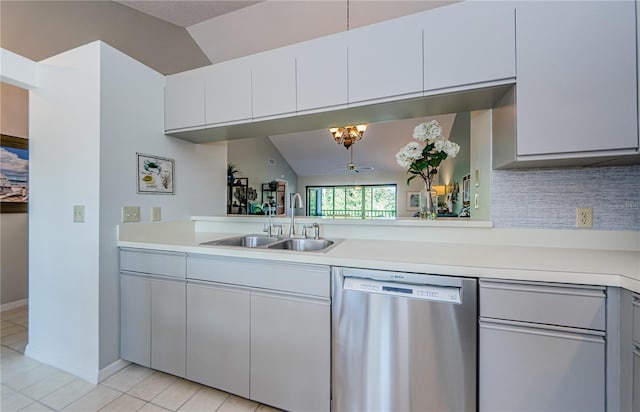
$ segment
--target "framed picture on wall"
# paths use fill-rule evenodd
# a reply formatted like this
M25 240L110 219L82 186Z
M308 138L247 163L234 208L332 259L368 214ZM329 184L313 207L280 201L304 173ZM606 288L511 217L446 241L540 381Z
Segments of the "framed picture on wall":
M462 183L463 203L463 207L467 207L470 206L470 175L465 175L463 178Z
M175 194L174 185L174 160L157 156L137 153L137 193L142 194Z
M29 163L28 140L23 138L6 135L0 135L0 209L2 213L26 213L28 210L28 169Z
M420 192L416 191L407 192L406 206L406 210L419 210L420 202Z

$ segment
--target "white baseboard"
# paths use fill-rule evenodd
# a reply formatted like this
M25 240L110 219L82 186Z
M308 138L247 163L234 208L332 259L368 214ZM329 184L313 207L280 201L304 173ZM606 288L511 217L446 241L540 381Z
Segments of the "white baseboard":
M128 366L131 363L122 359L119 359L114 362L106 367L100 370L98 374L98 382L102 382L109 377L114 374Z
M86 365L80 365L76 364L72 361L67 360L63 360L58 357L52 357L48 351L36 346L32 343L28 343L25 349L25 356L63 371L80 378L92 384L96 385L99 383L97 378L99 371L96 369L88 369L84 367Z
M24 298L26 299L17 300L19 301L10 302L0 305L0 312L11 310L22 307L28 305L28 298Z

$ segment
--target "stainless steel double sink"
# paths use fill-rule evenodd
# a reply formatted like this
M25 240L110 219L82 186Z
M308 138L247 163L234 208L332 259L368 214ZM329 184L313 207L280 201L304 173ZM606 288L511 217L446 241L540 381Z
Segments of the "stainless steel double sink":
M200 245L219 246L229 246L251 248L260 248L299 251L325 251L336 243L335 241L326 239L297 238L279 237L273 237L257 234L251 234L231 237L217 240L200 243Z

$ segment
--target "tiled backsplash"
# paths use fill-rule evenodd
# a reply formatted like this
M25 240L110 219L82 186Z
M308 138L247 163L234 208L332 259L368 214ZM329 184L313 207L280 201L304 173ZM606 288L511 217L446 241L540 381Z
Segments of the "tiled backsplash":
M591 207L593 211L593 229L604 230L640 231L640 166L553 169L493 170L491 174L491 217L495 227L516 227L550 229L575 229L576 207Z

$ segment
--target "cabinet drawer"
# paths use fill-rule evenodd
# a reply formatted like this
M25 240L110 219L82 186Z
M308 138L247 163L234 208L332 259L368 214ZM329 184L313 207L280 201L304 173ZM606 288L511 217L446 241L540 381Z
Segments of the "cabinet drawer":
M597 330L605 330L605 288L597 287L525 282L494 281L482 279L480 283L480 315L484 317L572 327Z
M481 319L479 331L479 411L514 411L523 410L524 405L528 411L605 411L605 346L604 333L583 331L577 333L571 332L562 327L540 328L519 325L515 322L489 322Z
M330 297L330 276L329 267L325 266L291 263L281 263L269 261L220 257L213 258L209 256L197 255L189 255L187 262L187 271L189 279L208 281L296 293L325 297Z
M184 253L172 252L163 252L132 249L120 249L120 270L127 271L145 273L184 279L186 275L186 256Z
M633 294L633 332L634 340L640 347L640 296Z

